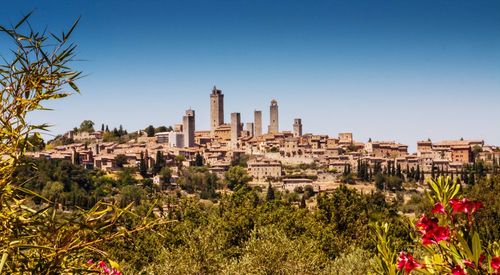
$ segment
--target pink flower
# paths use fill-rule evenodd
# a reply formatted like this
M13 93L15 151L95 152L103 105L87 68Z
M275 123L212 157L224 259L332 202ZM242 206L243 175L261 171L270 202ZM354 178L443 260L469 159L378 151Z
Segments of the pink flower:
M400 254L397 260L397 268L400 270L404 270L406 274L409 274L412 270L417 269L422 267L422 265L415 260L411 254L407 254L404 252L400 252Z
M416 224L416 227L419 228L419 232L422 234L424 234L429 231L431 231L436 227L438 226L438 219L434 217L429 218L424 214L419 220Z
M456 266L452 268L451 273L453 275L466 275L467 273L463 270L461 266Z
M94 263L93 259L89 259L87 262L87 265L93 265Z
M491 263L490 263L492 268L495 270L499 270L500 268L500 256L496 256L491 259Z
M104 267L103 270L104 273L106 274L110 274L111 272L111 271L108 267Z
M111 274L112 275L121 275L121 272L114 268L113 267Z
M432 213L437 214L446 214L445 208L444 207L441 202L437 202L434 206L432 210Z
M482 207L482 203L477 201L471 201L466 198L464 198L460 200L458 199L453 199L449 201L449 203L453 209L453 213L461 213L472 214Z
M434 217L428 219L424 214L419 220L416 225L422 235L423 233L422 239L422 243L425 245L436 244L442 241L448 240L450 235L449 229L448 227L440 226L438 224L438 219Z

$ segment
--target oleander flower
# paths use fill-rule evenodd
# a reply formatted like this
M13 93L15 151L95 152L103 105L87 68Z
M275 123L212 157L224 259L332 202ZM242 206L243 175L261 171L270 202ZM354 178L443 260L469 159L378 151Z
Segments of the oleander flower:
M398 258L397 267L400 270L404 270L406 274L409 274L412 270L421 268L423 264L418 263L413 257L410 253L400 252L400 254Z
M460 266L456 266L452 268L451 273L453 275L465 275L467 274L465 270Z
M434 206L432 210L432 213L437 214L446 214L445 208L444 207L442 203L441 202L437 202Z
M453 214L459 213L472 214L482 207L482 203L477 201L471 201L466 198L462 198L464 199L451 199L449 202L453 210Z
M500 256L496 256L491 259L491 264L490 262L491 267L495 270L499 270L500 268Z
M450 235L449 228L444 226L439 226L438 224L439 220L435 217L429 218L423 214L419 220L416 225L419 231L423 235L421 240L424 245L436 244L442 241L448 240Z

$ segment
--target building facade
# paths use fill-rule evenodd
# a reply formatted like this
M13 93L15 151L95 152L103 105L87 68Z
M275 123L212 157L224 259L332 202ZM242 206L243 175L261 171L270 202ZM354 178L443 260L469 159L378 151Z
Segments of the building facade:
M191 109L187 110L185 115L183 118L184 146L187 147L194 147L195 133L195 111Z
M210 120L211 129L212 135L217 128L217 127L223 124L224 124L224 95L223 95L221 90L218 90L214 85L214 87L210 96Z
M279 133L279 117L278 104L276 100L274 98L271 102L270 109L270 123L268 131L269 134L275 134Z

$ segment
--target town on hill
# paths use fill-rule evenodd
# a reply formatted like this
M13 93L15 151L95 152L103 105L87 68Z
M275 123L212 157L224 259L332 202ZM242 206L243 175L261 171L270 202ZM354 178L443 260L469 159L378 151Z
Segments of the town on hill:
M468 183L474 180L476 173L485 173L500 166L500 149L496 146L485 144L483 140L450 140L434 142L429 139L417 142L417 152L409 154L407 145L392 141L356 141L351 133L339 133L337 137L314 134L304 134L302 130L302 119L294 119L292 131L280 130L278 102L274 99L270 102L268 131L263 131L262 119L263 111L255 110L253 121L243 124L240 113L230 113L230 123L224 122L224 94L214 86L209 96L210 110L210 130L196 130L196 110L188 109L182 118L182 122L171 127L150 127L129 134L122 128L110 130L103 124L100 131L94 131L94 122L84 121L80 126L51 141L45 149L28 153L32 158L63 159L90 169L94 168L113 173L124 167L142 168L144 177L152 177L155 184L160 185L165 183L156 167L163 166L171 167L173 175L167 184L173 185L179 176L177 161L181 156L183 167L207 165L210 172L223 179L226 171L236 162L243 159L253 184L262 185L272 182L273 186L282 190L291 190L312 186L315 191L326 191L336 187L341 183L369 182L376 181L376 187L392 190L400 190L404 181L423 182L427 178L444 175L459 179ZM380 174L391 176L393 180L388 177L375 177ZM294 167L305 167L308 169L294 169Z

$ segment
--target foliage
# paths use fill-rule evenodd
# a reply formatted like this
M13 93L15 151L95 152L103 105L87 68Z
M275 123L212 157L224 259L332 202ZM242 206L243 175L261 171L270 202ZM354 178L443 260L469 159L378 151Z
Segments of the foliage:
M390 247L390 242L384 235L387 230L387 225L384 225L384 230L376 229L379 242L378 249L379 253L378 260L378 271L384 274L409 273L415 270L429 274L442 274L446 273L461 274L473 274L498 273L500 265L494 264L500 253L497 240L481 240L475 220L475 213L484 206L479 202L460 197L460 185L448 178L440 177L435 181L430 179L429 184L432 191L428 197L434 206L431 213L425 214L419 219L414 228L416 242L421 251L420 260L415 259L410 252L400 252L396 260L396 255Z
M123 166L128 163L126 155L122 154L117 154L119 155L116 155L115 159L115 163L117 167L121 168L125 167Z
M50 200L25 187L32 179L19 182L15 172L25 160L23 156L28 148L36 146L29 137L34 136L39 140L40 132L47 129L48 124L32 125L26 118L36 110L45 110L43 104L70 95L69 89L79 92L78 88L74 82L80 77L80 72L71 69L71 64L75 59L76 45L70 42L70 37L77 24L78 19L67 32L57 35L45 31L40 32L32 28L28 21L30 13L11 28L0 26L0 33L7 37L5 44L12 43L14 49L8 54L3 55L4 64L0 64L0 114L0 228L0 273L38 274L82 273L92 271L85 264L88 258L94 255L109 256L97 247L107 241L153 227L158 221L151 222L145 219L140 225L130 228L120 226L120 219L130 213L131 205L121 209L112 204L101 202L96 203L88 210L74 210L69 213L62 212L55 201ZM63 181L59 181L46 186L38 186L44 189L46 194L57 200L57 190L72 188ZM38 206L33 204L33 199L43 203ZM32 165L33 170L38 169Z
M79 131L80 132L87 132L91 133L94 132L94 125L95 125L93 121L89 120L85 120L80 124Z
M250 182L251 178L248 174L245 168L244 168L240 166L232 166L229 170L225 172L225 181L227 185L230 190L237 190L241 188L242 187L246 186L247 183Z

